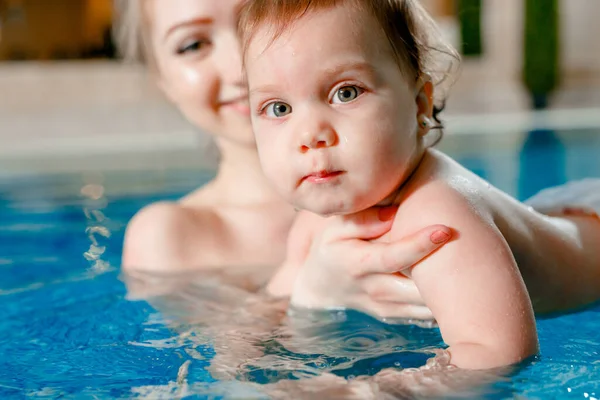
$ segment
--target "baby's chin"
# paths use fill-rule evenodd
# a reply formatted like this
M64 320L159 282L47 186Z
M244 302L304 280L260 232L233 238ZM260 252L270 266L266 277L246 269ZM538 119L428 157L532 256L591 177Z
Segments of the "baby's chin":
M369 207L367 207L356 204L341 204L343 203L335 204L328 203L320 204L315 203L317 202L312 202L308 204L304 202L297 202L293 204L296 209L304 210L319 215L323 217L340 216L353 214L361 211Z

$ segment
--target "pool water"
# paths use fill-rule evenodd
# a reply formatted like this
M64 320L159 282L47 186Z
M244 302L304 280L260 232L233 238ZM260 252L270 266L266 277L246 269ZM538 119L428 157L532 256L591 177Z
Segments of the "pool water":
M94 173L11 178L2 178L0 188L0 398L150 398L192 397L197 398L244 398L252 388L235 384L217 384L208 367L214 353L210 340L200 334L184 335L165 322L165 316L147 302L126 300L126 288L120 277L119 264L125 225L138 209L155 200L173 199L209 180L209 174L193 171L149 171L142 173ZM542 188L585 177L600 177L600 130L562 132L540 131L499 137L486 135L447 137L441 147L462 163L500 188L521 199L525 199ZM493 386L489 398L600 398L600 305L576 313L538 320L541 354L508 380ZM392 328L355 313L347 313L316 345L314 354L300 356L281 347L276 340L264 347L293 366L309 370L332 370L344 378L372 373L387 367L419 367L432 355L427 351L442 345L437 330L403 326ZM294 375L293 369L258 365L243 375L240 379L262 383ZM186 391L183 396L177 376L186 370Z

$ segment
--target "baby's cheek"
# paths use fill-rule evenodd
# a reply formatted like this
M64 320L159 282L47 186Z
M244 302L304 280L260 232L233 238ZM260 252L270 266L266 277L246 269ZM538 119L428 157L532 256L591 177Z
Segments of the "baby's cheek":
M281 168L280 168L272 161L270 161L266 163L263 163L263 169L267 177L271 183L276 185L279 187L282 183L282 178L281 180L282 173Z

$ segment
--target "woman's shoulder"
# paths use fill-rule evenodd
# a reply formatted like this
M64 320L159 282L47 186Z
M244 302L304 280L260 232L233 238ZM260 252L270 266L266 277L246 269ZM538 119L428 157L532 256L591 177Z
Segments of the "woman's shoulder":
M212 208L191 208L175 202L158 202L149 205L140 210L131 220L126 229L123 253L122 265L124 269L138 269L156 271L188 270L198 266L198 255L206 248L212 247L219 234L221 224L219 214Z

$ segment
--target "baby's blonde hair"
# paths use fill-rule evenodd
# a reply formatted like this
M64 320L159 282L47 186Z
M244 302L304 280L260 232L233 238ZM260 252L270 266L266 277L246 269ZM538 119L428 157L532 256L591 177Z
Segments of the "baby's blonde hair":
M434 119L441 124L437 116L443 109L448 89L455 77L460 63L458 52L444 40L435 22L417 0L249 0L240 11L238 22L238 33L241 37L243 54L245 54L252 39L260 28L268 25L274 40L288 29L300 18L307 13L337 6L357 7L360 11L370 13L376 18L383 29L400 68L406 76L416 80L427 74L431 76L436 87L436 104L434 108Z
M149 22L143 6L144 0L114 0L115 18L113 33L119 54L126 62L136 62L147 63L151 58L151 50L149 40L148 24Z

